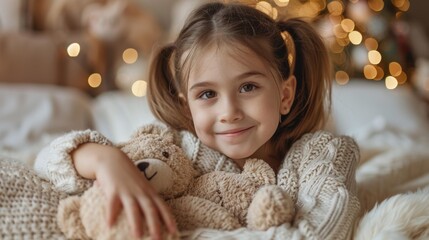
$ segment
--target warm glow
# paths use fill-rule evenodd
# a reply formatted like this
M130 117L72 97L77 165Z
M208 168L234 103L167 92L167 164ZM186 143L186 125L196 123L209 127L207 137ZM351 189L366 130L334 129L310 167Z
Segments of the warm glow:
M340 85L344 85L348 83L349 81L349 75L344 71L337 71L335 75L336 82Z
M98 73L95 73L91 74L88 78L88 82L89 86L93 87L91 88L96 88L100 86L102 81L102 78L100 74Z
M344 10L343 4L339 1L331 1L327 6L328 10L331 15L338 16L342 14Z
M378 46L378 43L376 39L372 38L367 38L365 41L365 47L369 50L367 51L373 50L377 50Z
M339 38L345 38L347 37L347 33L345 32L340 24L336 24L338 25L335 25L333 31L336 37Z
M382 58L381 54L377 51L376 50L372 50L368 52L368 58L370 63L375 65L380 63Z
M350 39L348 38L337 38L336 41L340 46L345 47L348 45L349 45L350 41Z
M396 62L391 62L389 65L389 71L392 76L397 77L402 73L402 68L400 64Z
M359 45L362 41L362 34L360 32L356 31L352 31L349 35L350 42L355 45Z
M67 52L70 57L77 57L79 55L80 51L80 45L77 43L71 43L67 48Z
M399 8L403 6L405 2L405 0L391 0L392 3L395 7Z
M259 1L256 5L256 7L255 8L264 13L270 16L274 19L275 19L278 17L273 15L277 15L277 11L274 12L271 4L265 1Z
M129 48L125 50L122 55L123 61L128 64L132 64L136 62L138 58L138 54L137 50L132 48Z
M368 0L368 6L374 11L378 12L382 10L383 10L384 6L384 1L382 0Z
M402 6L398 7L398 9L404 12L408 11L410 7L410 2L407 0L405 0Z
M384 75L384 71L381 67L377 66L374 67L377 69L377 76L373 79L376 80L378 80L376 81L383 79Z
M289 4L289 0L274 0L274 1L278 7L285 7Z
M400 75L395 78L397 79L399 84L404 84L407 80L407 76L405 72L403 70Z
M349 19L346 18L341 21L341 25L344 31L347 32L352 32L354 30L355 26L355 24L353 20Z
M145 81L141 80L137 80L132 84L132 88L131 89L133 94L138 97L142 97L146 95L147 87L147 83Z
M396 88L398 86L398 82L396 78L392 76L388 76L387 78L386 76L385 84L386 88L391 90Z
M330 50L334 53L342 53L344 49L344 47L338 44L336 40L335 42L333 42L330 46Z
M332 59L335 64L338 65L344 65L346 63L347 57L345 53L343 52L345 51L338 53L332 55Z
M375 79L377 75L377 71L376 67L375 67L372 65L365 65L364 70L364 74L365 78L370 79L370 80Z

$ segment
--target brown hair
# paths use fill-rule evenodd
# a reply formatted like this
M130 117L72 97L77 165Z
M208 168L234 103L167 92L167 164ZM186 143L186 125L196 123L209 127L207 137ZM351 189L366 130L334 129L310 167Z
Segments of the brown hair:
M247 47L253 51L272 67L274 76L277 81L285 80L292 75L296 76L297 82L294 102L289 113L283 116L278 128L271 140L272 151L275 157L282 157L292 144L304 134L316 130L324 124L326 103L330 103L330 92L331 82L329 58L325 47L320 37L310 24L300 19L290 19L283 21L276 21L253 7L239 4L209 3L198 8L190 15L175 42L162 48L155 54L150 67L148 98L151 109L155 116L164 123L178 130L187 130L195 133L191 116L186 102L187 82L189 72L197 57L204 52L205 47L214 43L220 44L225 43L234 44ZM282 32L286 32L294 42L292 50L282 37ZM294 56L293 65L289 63L288 58L292 52Z

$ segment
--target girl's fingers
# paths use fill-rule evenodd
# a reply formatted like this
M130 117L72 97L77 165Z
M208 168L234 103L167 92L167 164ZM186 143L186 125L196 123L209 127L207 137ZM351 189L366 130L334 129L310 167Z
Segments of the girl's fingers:
M174 235L177 234L177 228L175 220L171 213L171 211L170 209L163 200L159 197L154 197L154 201L160 213L163 220L167 227L169 232Z
M143 227L142 212L139 206L134 199L130 198L126 198L121 201L123 201L124 209L127 219L127 220L131 227L133 233L134 233L135 237L141 237L143 234Z
M122 207L120 199L117 197L112 197L107 200L107 203L108 201L106 208L107 206L107 222L109 227L113 226L116 221L117 217L121 211L122 209Z
M138 199L141 207L144 213L145 218L147 223L151 239L161 239L161 232L160 228L161 224L158 211L156 208L156 206L153 202L153 198L152 196L152 200L146 197L141 197Z

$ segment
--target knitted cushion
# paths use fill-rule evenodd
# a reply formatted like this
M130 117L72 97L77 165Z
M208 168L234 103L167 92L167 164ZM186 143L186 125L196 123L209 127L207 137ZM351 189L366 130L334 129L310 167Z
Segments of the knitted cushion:
M66 196L54 190L51 184L37 176L32 170L27 168L23 165L4 158L0 160L0 239L65 239L58 227L56 221L57 207L60 199Z

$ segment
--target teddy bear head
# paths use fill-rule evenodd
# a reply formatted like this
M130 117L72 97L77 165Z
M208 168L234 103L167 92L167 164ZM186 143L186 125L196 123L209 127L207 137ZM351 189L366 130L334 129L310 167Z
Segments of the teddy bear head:
M171 131L153 126L149 126L139 130L128 142L117 145L133 162L165 200L179 196L185 192L195 175L195 171L192 166L192 162L188 159L182 149L174 143L174 136ZM62 232L69 238L87 239L88 237L92 239L129 239L131 238L128 224L124 214L119 215L114 228L109 228L104 220L106 217L106 201L104 201L104 195L99 187L93 186L87 190L80 196L72 196L65 199L61 200L58 209L57 221Z
M185 191L196 174L191 161L187 158L183 150L174 143L174 136L173 132L166 128L158 127L154 125L149 125L142 128L132 136L130 140L117 146L134 162L134 163L140 170L159 194L165 199L176 197Z

